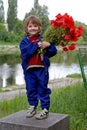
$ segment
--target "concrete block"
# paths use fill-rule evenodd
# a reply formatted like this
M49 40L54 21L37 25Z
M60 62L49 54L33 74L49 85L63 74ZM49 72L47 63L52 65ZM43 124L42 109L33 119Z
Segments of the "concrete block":
M69 116L64 114L53 113L49 113L49 117L48 118L43 120L39 120L35 119L35 117L30 118L26 118L26 114L27 114L26 110L22 110L22 111L17 112L6 117L0 119L0 130L69 130Z

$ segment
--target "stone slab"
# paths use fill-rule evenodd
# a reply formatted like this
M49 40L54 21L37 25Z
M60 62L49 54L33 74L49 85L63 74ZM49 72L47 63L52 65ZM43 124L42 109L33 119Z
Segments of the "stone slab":
M35 117L30 118L26 118L27 111L26 110L22 110L18 112L17 112L6 117L0 119L0 130L69 130L69 116L64 114L53 113L49 113L49 117L48 118L43 120L39 120L35 119Z

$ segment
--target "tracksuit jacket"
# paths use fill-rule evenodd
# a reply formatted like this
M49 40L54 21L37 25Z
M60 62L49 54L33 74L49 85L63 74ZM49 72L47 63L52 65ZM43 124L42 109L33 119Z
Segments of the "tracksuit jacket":
M49 74L48 69L50 65L50 61L49 58L55 55L56 55L57 51L57 50L54 44L50 44L50 46L46 48L46 52L43 57L43 60L44 68L35 68L29 69L27 70L28 65L29 61L29 60L37 51L39 47L37 43L35 44L34 44L30 41L28 36L25 36L20 43L19 48L20 46L20 51L21 55L20 53L22 60L22 65L24 76L25 81L26 85L26 92L29 104L29 105L33 105L33 106L37 107L38 103L39 99L40 101L42 110L43 109L45 108L49 109L50 105L50 96L51 92L50 88L47 87L47 86L49 79ZM39 41L43 40L42 39L42 37L40 34L39 36Z

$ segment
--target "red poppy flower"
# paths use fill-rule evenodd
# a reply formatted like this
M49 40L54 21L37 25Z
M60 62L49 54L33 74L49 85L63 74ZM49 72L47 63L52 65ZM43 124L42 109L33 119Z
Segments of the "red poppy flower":
M63 47L63 51L68 51L68 48L67 47Z
M60 45L62 47L63 51L74 50L76 47L75 41L76 43L79 39L79 37L81 37L83 33L83 27L81 26L76 26L74 21L71 15L70 17L66 12L64 15L61 15L60 13L56 15L54 20L52 20L50 21L50 25L48 29L46 30L45 35L46 33L45 37L45 41L46 39L47 41L55 43L56 45ZM74 42L73 44L71 43Z
M68 49L71 50L75 50L76 48L76 44L72 43L69 47L68 45Z
M66 45L62 42L60 45L63 47Z

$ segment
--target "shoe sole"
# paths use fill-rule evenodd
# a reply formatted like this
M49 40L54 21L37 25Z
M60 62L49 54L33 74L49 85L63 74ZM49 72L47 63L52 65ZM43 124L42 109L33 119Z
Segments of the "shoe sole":
M33 113L35 114L28 116L27 114L26 118L30 118L34 116L36 113Z
M35 116L36 119L40 120L47 119L49 115L45 116L47 117L42 117L42 118Z

